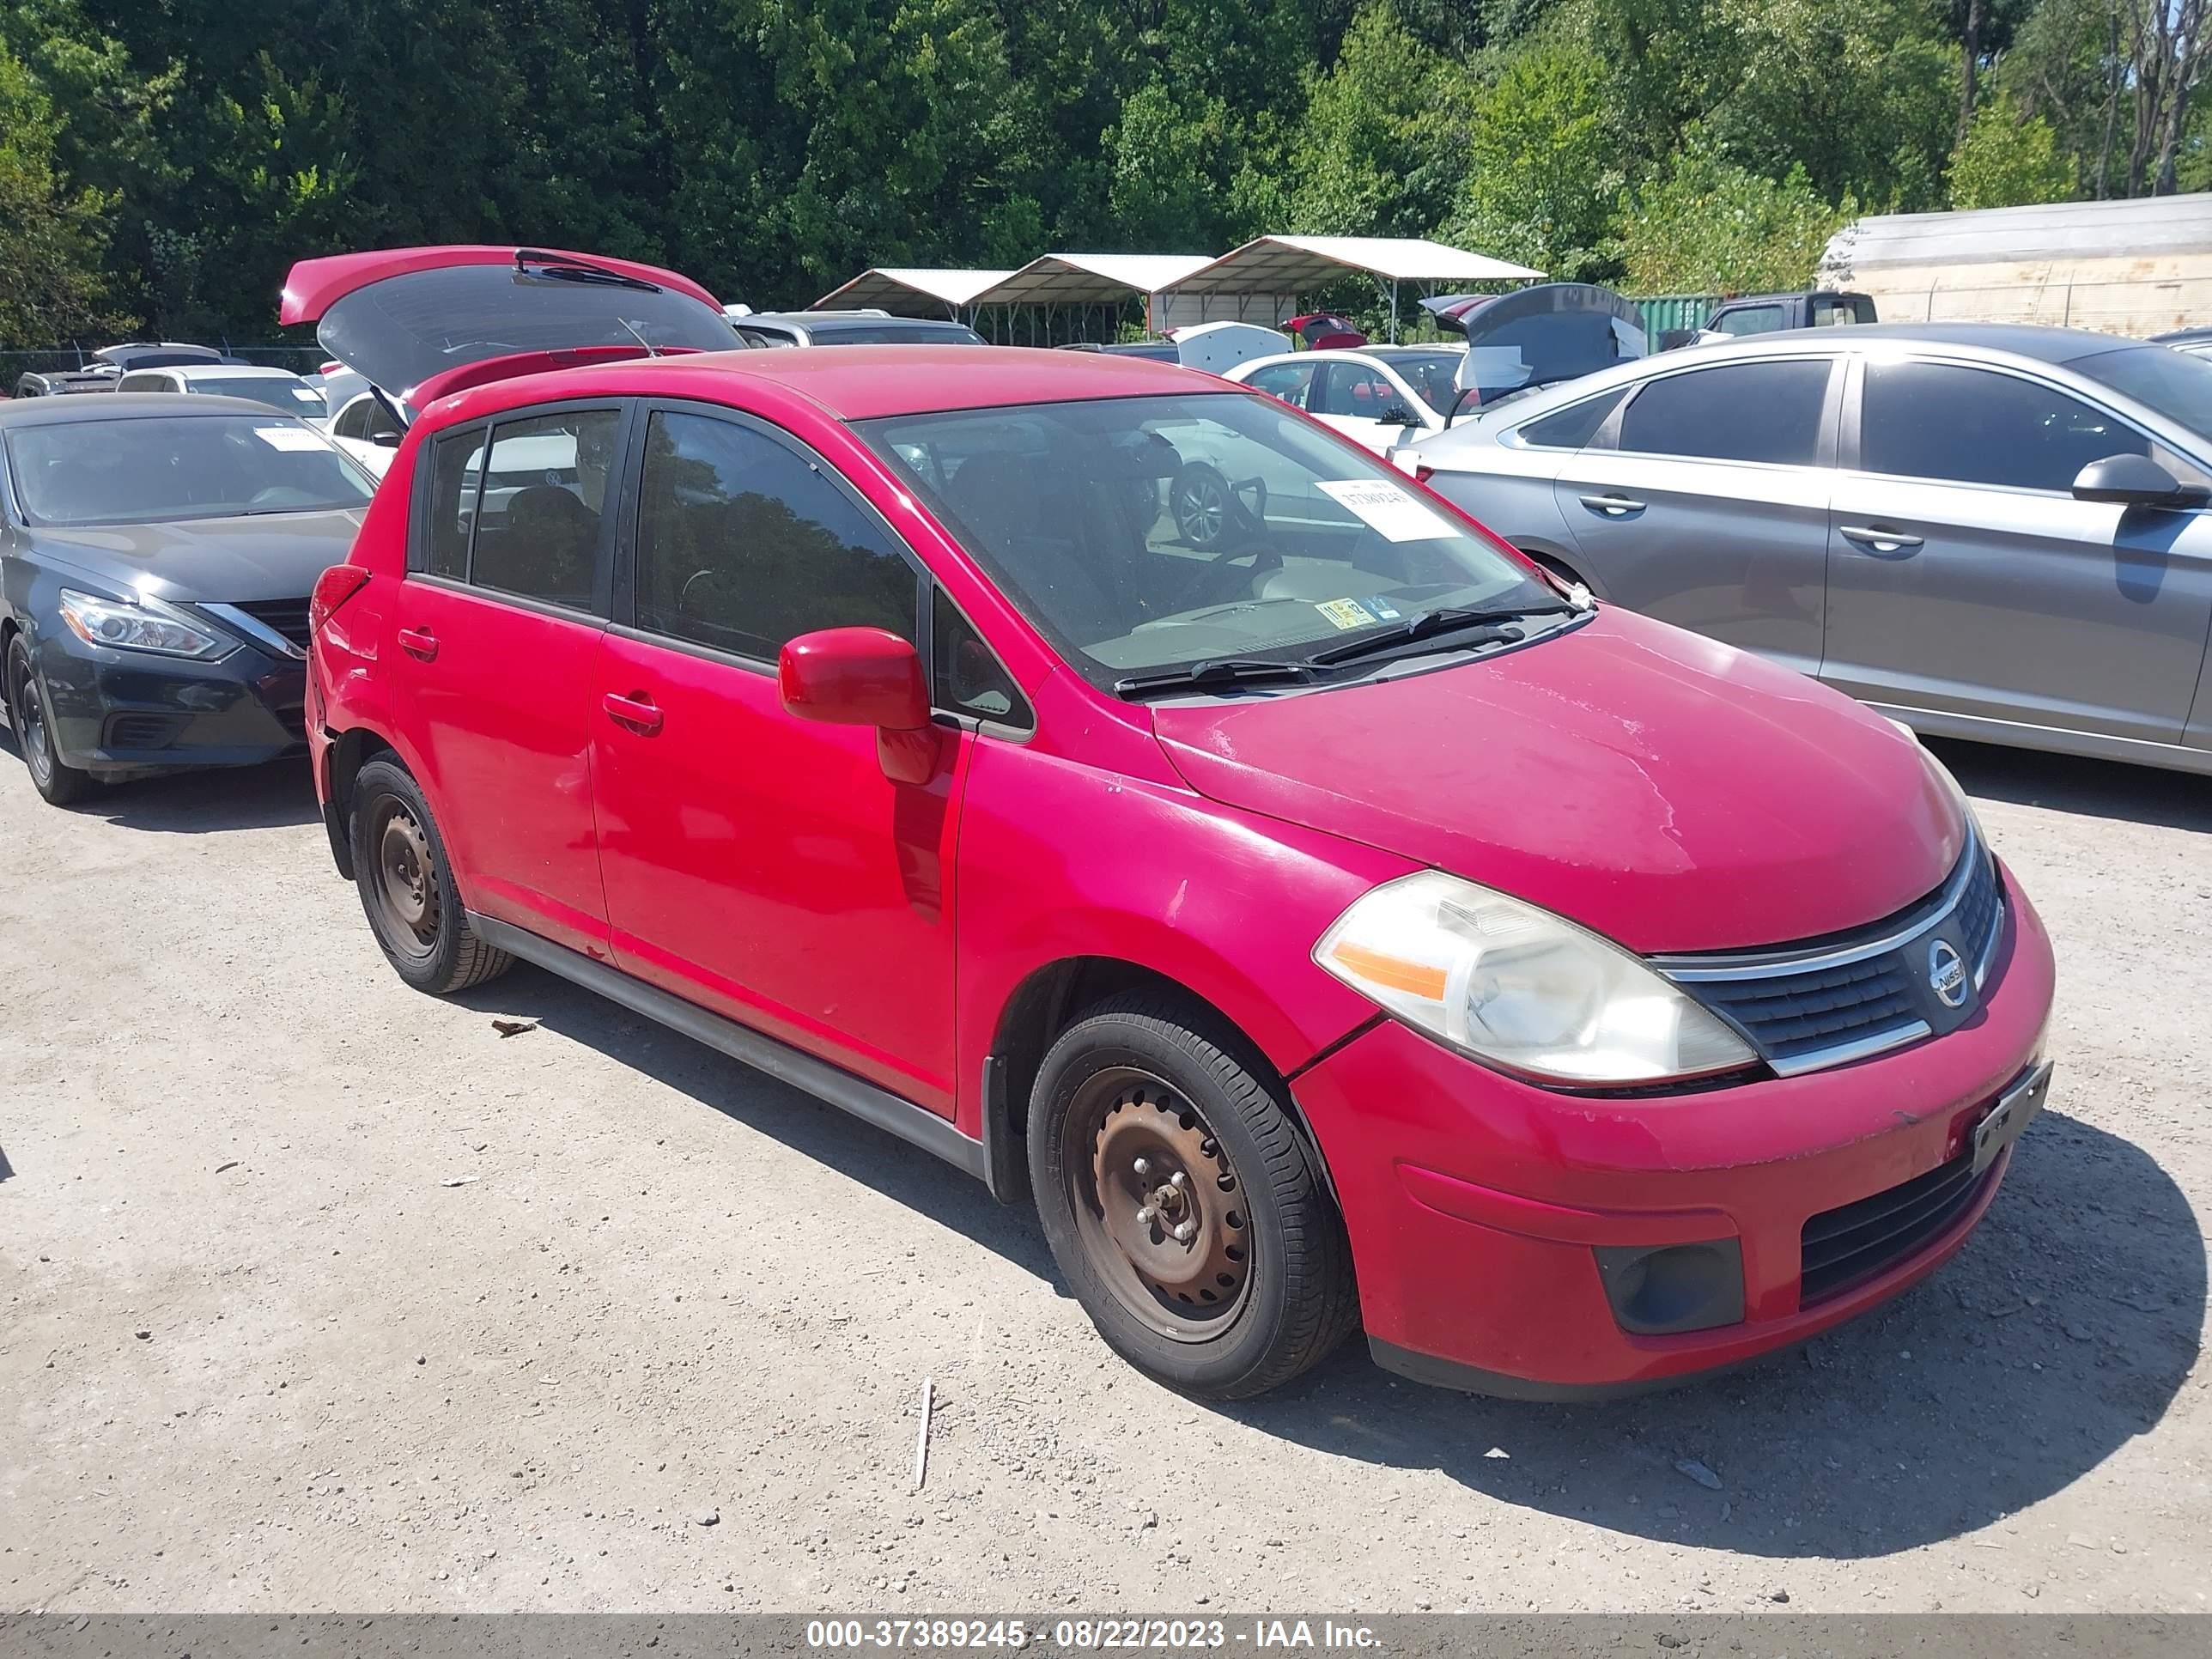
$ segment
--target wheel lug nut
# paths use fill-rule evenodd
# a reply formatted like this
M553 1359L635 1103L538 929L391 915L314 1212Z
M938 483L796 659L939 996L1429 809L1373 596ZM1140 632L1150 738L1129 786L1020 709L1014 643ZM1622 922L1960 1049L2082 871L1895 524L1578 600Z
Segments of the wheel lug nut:
M1140 1178L1149 1176L1151 1165L1148 1159L1139 1157L1134 1160L1133 1166L1133 1173Z
M1197 1230L1195 1221L1186 1219L1176 1226L1174 1231L1174 1237L1177 1242L1187 1243L1194 1236Z
M1187 1189L1190 1184L1188 1175L1184 1170L1177 1170L1171 1176L1171 1183L1179 1189Z
M1140 1224L1149 1224L1156 1218L1157 1212L1153 1206L1148 1204L1138 1209L1137 1218Z

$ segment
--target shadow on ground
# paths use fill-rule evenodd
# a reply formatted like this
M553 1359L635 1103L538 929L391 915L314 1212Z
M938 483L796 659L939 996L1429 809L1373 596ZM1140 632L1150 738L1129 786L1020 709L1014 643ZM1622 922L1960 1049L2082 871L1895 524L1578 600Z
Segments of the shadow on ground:
M320 821L312 777L304 759L294 758L246 768L227 768L150 777L100 787L68 811L104 819L122 828L161 833L191 834L300 825ZM12 732L0 724L0 751L19 765L21 757Z
M1442 1474L1491 1497L1607 1528L1756 1556L1866 1557L1905 1550L1978 1528L2060 1491L2160 1421L2196 1361L2208 1285L2203 1237L2186 1200L2157 1164L2135 1146L2052 1110L2024 1137L1993 1211L1959 1258L1904 1298L1798 1351L1713 1382L1605 1405L1551 1407L1470 1398L1401 1382L1375 1367L1355 1341L1304 1382L1262 1401L1221 1409L1242 1423L1330 1455ZM462 1000L480 1011L520 1016L617 1059L978 1243L1066 1293L1030 1213L998 1205L980 1185L887 1135L556 977L523 965ZM1676 1471L1682 1459L1705 1463L1723 1483L1712 1492Z
M1970 795L2087 816L2212 833L2212 780L2202 775L1974 743L1930 738L1927 745L1949 767Z

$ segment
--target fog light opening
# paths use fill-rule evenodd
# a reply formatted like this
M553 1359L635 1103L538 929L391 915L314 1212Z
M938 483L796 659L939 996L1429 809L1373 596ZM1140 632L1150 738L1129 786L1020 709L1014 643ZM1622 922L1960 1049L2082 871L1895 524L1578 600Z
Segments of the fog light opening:
M1732 1238L1660 1246L1593 1247L1596 1264L1617 1323L1631 1334L1664 1334L1705 1329L1741 1322L1744 1316L1744 1288L1739 1240Z

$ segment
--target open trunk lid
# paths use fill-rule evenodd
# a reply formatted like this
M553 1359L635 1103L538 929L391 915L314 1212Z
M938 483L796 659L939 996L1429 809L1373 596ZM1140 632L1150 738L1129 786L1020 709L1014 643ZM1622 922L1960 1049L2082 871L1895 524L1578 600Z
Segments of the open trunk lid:
M511 374L613 356L739 349L742 345L710 292L677 272L631 261L568 252L508 246L453 246L355 253L301 261L288 274L279 315L284 324L314 323L322 348L388 395L416 408L459 385L502 378L493 361L515 359Z

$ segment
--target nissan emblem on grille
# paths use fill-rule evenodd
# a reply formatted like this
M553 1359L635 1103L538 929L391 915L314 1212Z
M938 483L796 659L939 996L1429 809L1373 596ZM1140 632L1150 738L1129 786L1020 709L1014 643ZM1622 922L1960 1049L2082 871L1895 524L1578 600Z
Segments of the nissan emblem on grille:
M1968 989L1966 968L1958 950L1947 939L1937 938L1929 945L1928 982L1936 997L1948 1008L1957 1009L1966 1003Z

